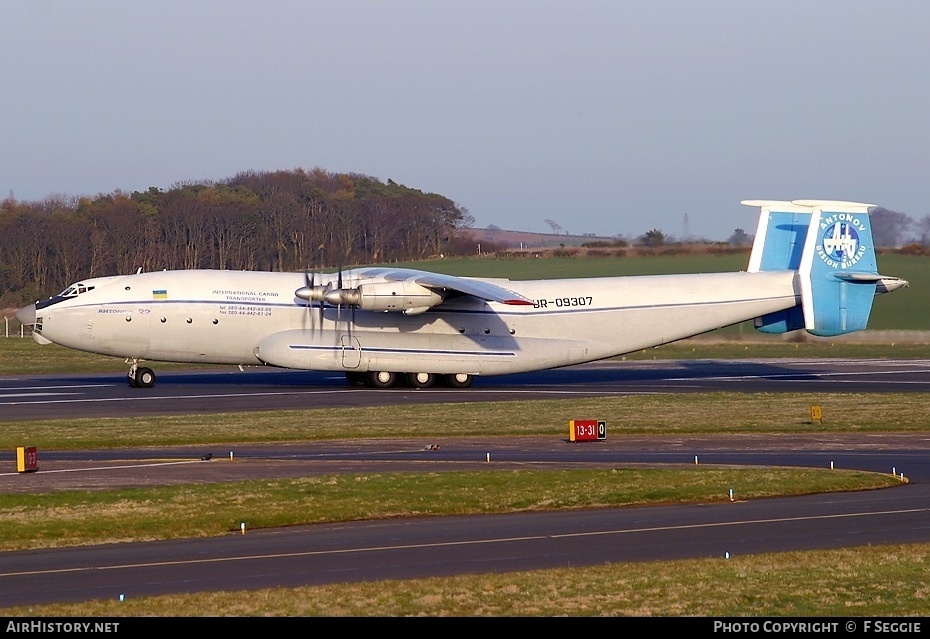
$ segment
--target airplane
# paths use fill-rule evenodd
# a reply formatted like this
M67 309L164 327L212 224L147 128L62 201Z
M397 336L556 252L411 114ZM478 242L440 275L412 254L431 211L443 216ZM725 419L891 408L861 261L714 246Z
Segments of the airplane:
M270 366L291 369L343 372L351 385L376 388L470 387L476 377L549 369L595 361L666 344L748 320L762 333L782 333L803 329L816 336L833 336L866 329L874 297L909 285L906 280L878 274L868 204L826 200L746 200L741 203L761 210L746 272L515 281L462 277L388 266L362 267L330 274L215 270L173 270L91 278L76 282L57 295L15 312L37 341L126 359L129 385L147 389L155 384L155 374L145 361Z

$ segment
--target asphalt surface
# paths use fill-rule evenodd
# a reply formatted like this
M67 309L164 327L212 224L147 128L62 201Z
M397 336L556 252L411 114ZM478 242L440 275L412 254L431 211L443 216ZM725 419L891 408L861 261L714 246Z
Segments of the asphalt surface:
M558 438L455 438L342 441L199 448L188 447L42 452L39 473L0 472L0 491L28 493L119 485L152 485L379 470L501 469L612 466L619 464L750 464L863 469L901 475L901 486L884 490L743 502L738 497L702 505L376 521L237 532L215 538L0 553L0 607L159 594L396 579L696 557L930 541L930 439L919 435L843 435L607 438L603 441L574 443ZM457 401L725 390L778 392L804 390L853 393L874 392L927 392L930 388L930 364L926 361L848 360L621 362L479 381L470 390L373 390L349 388L340 376L259 370L162 373L154 389L131 389L120 375L21 376L0 378L0 421L105 415L130 415L250 409Z
M146 415L426 403L463 402L652 393L725 391L748 392L930 392L930 361L857 359L839 360L797 359L773 359L765 360L690 360L612 361L540 372L477 379L471 389L421 389L399 388L383 390L350 387L342 374L259 368L159 372L155 387L148 389L131 388L122 374L19 376L0 376L0 421L11 420Z

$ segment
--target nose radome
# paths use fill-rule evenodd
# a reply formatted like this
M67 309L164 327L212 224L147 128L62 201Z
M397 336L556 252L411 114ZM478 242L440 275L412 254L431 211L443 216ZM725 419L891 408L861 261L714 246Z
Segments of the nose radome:
M15 311L15 317L24 325L31 326L36 323L36 304L32 304Z

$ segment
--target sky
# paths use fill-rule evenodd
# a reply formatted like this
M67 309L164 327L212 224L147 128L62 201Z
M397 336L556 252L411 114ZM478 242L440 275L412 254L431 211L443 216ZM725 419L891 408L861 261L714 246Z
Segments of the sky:
M920 219L930 214L930 4L924 0L869 1L623 0L434 0L246 1L4 0L0 10L0 197L34 202L56 196L86 196L227 179L241 172L323 168L329 172L362 174L448 197L474 217L475 227L635 238L654 228L676 239L726 240L738 227L754 234L758 211L739 205L742 199L839 199L875 204Z

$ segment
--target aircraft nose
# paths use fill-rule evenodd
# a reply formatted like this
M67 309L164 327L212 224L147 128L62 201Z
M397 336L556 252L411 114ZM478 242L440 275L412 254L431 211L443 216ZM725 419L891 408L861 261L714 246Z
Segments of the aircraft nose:
M15 317L24 325L31 326L36 323L36 304L32 304L15 311Z

